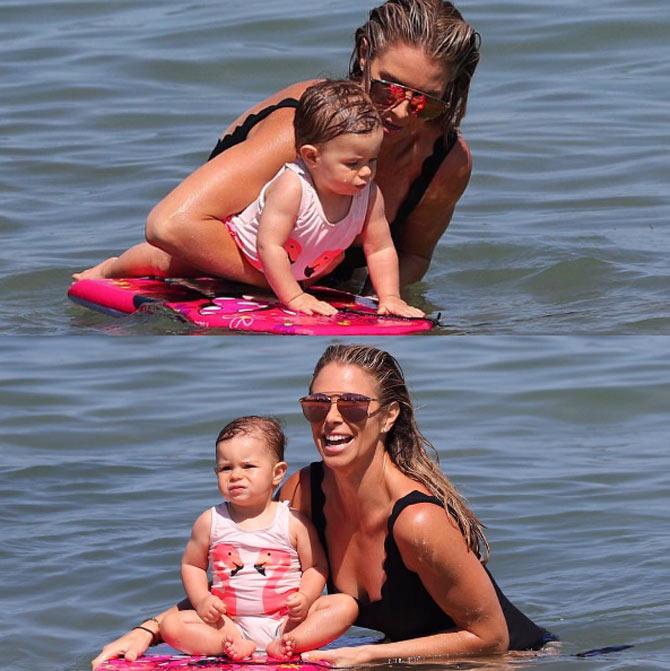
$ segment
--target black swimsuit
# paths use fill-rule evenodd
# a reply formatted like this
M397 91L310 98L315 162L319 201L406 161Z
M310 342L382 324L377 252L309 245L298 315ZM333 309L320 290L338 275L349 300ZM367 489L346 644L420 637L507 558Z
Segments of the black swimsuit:
M241 125L237 126L232 132L219 139L215 147L209 156L208 160L211 160L228 149L246 140L250 131L255 127L255 125L266 118L278 109L287 108L298 108L298 100L291 98L286 98L275 104L267 107L257 113L251 114L246 117Z
M388 528L385 544L385 558L383 566L385 578L381 591L381 599L374 601L358 601L359 615L355 625L383 632L389 640L405 640L454 629L456 624L434 601L423 585L418 575L405 566L393 536L393 527L400 513L408 506L418 503L430 503L443 506L437 498L414 491L395 502L388 523ZM557 639L554 635L535 624L515 607L504 595L487 569L505 617L510 637L509 650L540 649L546 642ZM311 508L311 520L328 555L325 533L326 521L323 511L325 498L321 487L324 473L322 461L310 464ZM327 584L329 593L338 593L330 576Z
M393 221L390 225L393 238L396 244L407 218L418 204L440 166L457 141L457 135L455 131L451 131L447 138L440 136L435 142L432 154L425 159L421 172L412 184ZM286 98L275 104L264 108L257 113L251 114L245 118L242 124L238 126L230 133L219 139L208 160L212 159L228 149L246 140L250 131L261 121L277 110L285 108L297 108L298 100L291 98ZM362 248L357 246L351 246L345 252L345 258L334 270L329 276L328 282L319 281L322 284L340 284L349 280L356 269L365 267L366 263Z

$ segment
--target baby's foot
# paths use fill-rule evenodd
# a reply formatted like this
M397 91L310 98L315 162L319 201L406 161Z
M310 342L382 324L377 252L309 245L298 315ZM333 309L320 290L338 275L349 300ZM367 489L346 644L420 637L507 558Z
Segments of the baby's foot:
M118 257L111 257L92 267L72 275L73 280L92 279L102 279L111 277L111 268Z
M296 656L295 649L295 639L288 633L282 635L279 639L275 639L268 644L266 651L268 656L283 661L288 661Z
M251 656L257 648L255 642L244 638L233 639L226 637L224 641L223 651L225 655L235 662Z

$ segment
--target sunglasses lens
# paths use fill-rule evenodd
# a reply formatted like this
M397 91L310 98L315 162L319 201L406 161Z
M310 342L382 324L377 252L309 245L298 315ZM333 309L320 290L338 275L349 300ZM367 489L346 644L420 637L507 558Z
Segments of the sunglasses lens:
M427 120L433 120L445 114L447 110L447 106L439 101L427 98L428 97L423 96L421 101L417 104L416 111L418 117Z
M329 399L305 398L300 401L303 413L308 422L313 423L317 423L323 421L328 414L331 404Z
M356 394L343 394L337 398L336 404L339 412L344 420L354 423L358 423L367 418L370 399L368 397ZM323 421L329 413L332 402L330 397L325 395L313 395L302 398L300 401L303 413L306 419L311 423L319 423Z
M369 400L347 400L340 398L337 403L338 410L344 419L352 423L359 423L366 419L368 415Z
M375 105L384 109L394 106L407 99L407 93L411 92L410 103L412 111L418 118L425 120L433 120L445 114L448 109L447 104L442 101L409 89L399 84L376 80L372 80L370 84L370 97Z
M384 108L391 106L398 100L397 95L393 95L391 91L391 85L390 85L378 80L373 80L370 85L370 97L375 105Z

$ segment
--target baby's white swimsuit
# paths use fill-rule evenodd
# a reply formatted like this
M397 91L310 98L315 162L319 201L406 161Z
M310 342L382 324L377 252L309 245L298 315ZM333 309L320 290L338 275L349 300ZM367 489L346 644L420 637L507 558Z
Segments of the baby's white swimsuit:
M353 197L349 210L343 219L333 224L327 219L309 173L302 163L286 163L269 183L264 186L257 200L240 213L229 218L225 222L241 251L250 264L264 272L257 251L257 240L259 220L265 205L265 194L270 184L286 170L291 170L301 179L302 195L298 216L294 228L284 246L289 258L293 277L298 281L328 273L343 257L344 252L353 242L362 229L366 218L371 182Z
M265 650L268 643L280 635L286 620L285 598L298 589L301 577L301 569L297 553L291 542L289 531L289 509L288 502L277 503L275 517L270 527L260 530L248 531L240 528L230 517L226 502L211 508L211 520L209 564L213 581L211 591L226 603L227 615L237 623L246 638L255 641L259 650Z

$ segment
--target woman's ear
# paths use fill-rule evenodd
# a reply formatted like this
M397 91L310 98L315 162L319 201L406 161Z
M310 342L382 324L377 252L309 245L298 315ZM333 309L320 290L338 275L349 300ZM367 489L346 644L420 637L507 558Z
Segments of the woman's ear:
M320 156L320 152L317 146L308 144L306 144L301 146L298 150L298 154L307 165L309 167L314 167L318 162Z
M387 407L387 411L385 419L381 429L382 433L388 433L392 428L399 415L400 411L400 407L398 401L392 401Z

